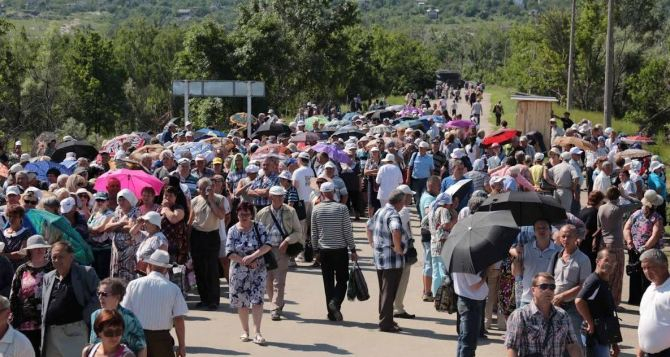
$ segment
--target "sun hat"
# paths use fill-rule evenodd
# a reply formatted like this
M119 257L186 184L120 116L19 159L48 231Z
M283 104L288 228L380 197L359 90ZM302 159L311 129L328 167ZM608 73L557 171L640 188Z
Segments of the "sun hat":
M15 174L23 170L23 166L22 165L17 163L17 164L12 165L9 169L9 173L11 174Z
M292 180L292 173L287 170L284 170L277 176L282 179Z
M30 155L30 154L25 153L20 156L20 160L18 161L22 162L26 162L30 161L31 156Z
M160 229L161 227L161 219L162 221L161 215L157 212L153 211L149 211L140 218L156 226Z
M310 159L310 155L306 152L302 152L298 154L298 158L303 159L309 160Z
M324 163L324 168L326 169L330 168L332 169L336 169L336 165L331 161L328 161L325 165Z
M179 165L186 164L190 164L190 159L183 157L181 158L177 161Z
M542 153L536 153L534 156L534 161L543 161L544 159L544 154Z
M158 249L152 253L150 257L145 260L146 263L151 265L160 267L165 268L169 268L173 266L170 263L170 258L168 252Z
M371 148L370 151L371 152L380 152L380 149L377 147L375 146Z
M411 195L415 195L416 193L416 192L411 190L411 188L407 185L404 184L399 186L398 185L397 189L405 194Z
M389 153L380 161L385 162L395 162L395 155L391 153Z
M506 179L502 176L492 176L489 182L490 186L491 185L499 183L503 183L505 180Z
M651 162L649 169L650 172L653 172L657 170L657 169L664 168L664 165L661 163L657 161L652 161L654 162Z
M45 239L42 235L37 235L37 234L29 237L26 242L26 246L25 248L21 249L20 253L24 255L27 254L28 250L44 248L51 248L51 245L48 244Z
M458 159L460 159L466 156L466 153L464 149L462 148L457 148L450 154L451 158Z
M279 186L272 186L269 190L269 195L276 196L282 196L286 194L286 190L283 187Z
M564 152L560 154L561 159L564 161L569 161L571 158L571 153L569 152Z
M428 142L422 141L419 144L419 148L431 149L430 148L430 144L426 143Z
M653 190L649 190L645 191L644 196L641 201L642 205L653 208L659 206L664 203L663 202L664 200L662 196L658 194Z
M258 173L260 169L257 165L249 165L245 168L245 172L248 174Z
M76 204L75 199L71 197L67 197L69 198L66 198L60 202L60 207L59 212L62 214L66 214L70 212L75 208Z

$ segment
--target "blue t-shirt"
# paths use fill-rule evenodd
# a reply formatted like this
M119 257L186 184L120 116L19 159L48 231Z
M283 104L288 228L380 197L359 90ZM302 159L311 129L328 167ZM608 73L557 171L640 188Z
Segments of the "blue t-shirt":
M411 174L413 179L424 179L430 177L434 168L434 165L432 155L427 154L423 155L419 155L418 153L414 153L410 161L409 166L414 167Z

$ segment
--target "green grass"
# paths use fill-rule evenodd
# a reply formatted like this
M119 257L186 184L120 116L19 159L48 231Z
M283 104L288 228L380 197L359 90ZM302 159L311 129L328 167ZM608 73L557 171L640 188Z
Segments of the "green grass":
M504 113L502 119L508 122L510 128L514 127L515 125L516 101L510 99L512 95L515 91L513 89L494 85L487 85L485 91L491 94L491 111L494 105L500 100L503 107ZM493 116L489 116L491 123L495 126L495 116L491 115Z
M386 97L387 105L401 105L405 103L405 98L406 97L397 95L395 96L388 96Z

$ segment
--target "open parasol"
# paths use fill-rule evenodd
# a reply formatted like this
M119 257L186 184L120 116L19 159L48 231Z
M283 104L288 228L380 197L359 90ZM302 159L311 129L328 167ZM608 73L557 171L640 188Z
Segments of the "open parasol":
M563 136L555 139L554 141L554 145L558 145L562 147L568 145L575 146L583 150L588 151L594 151L596 150L595 146L588 141L577 137L571 137Z
M615 153L615 158L618 158L617 159L621 157L625 158L636 159L644 158L652 155L652 153L648 151L641 149L628 149L623 151L616 154Z
M515 137L521 135L521 132L515 129L500 129L495 131L488 136L483 139L482 144L484 146L489 146L496 143L501 145L510 141Z
M292 153L289 149L281 144L268 144L270 145L265 145L256 150L250 157L253 160L263 160L269 157L275 157L281 160L285 160Z

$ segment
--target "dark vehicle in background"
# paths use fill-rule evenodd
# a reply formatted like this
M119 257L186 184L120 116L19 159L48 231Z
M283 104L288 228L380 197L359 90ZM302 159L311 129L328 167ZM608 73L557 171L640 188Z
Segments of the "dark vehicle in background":
M453 71L447 70L437 70L436 73L436 81L437 81L436 85L438 86L446 82L450 87L455 88L462 88L466 82L461 78L460 72Z

